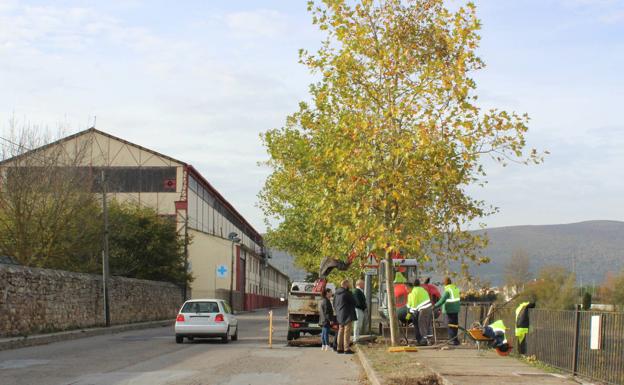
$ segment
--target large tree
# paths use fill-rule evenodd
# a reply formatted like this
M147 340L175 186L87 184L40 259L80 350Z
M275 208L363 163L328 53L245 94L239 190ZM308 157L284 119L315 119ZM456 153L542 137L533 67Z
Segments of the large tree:
M190 273L185 272L184 239L176 233L175 222L172 218L159 216L154 209L140 206L130 203L121 204L113 201L110 207L110 268L113 275L161 281L168 281L179 284L183 284L191 279Z
M528 117L495 109L484 111L477 105L476 84L468 74L483 67L483 62L474 54L478 45L480 24L470 3L451 13L440 0L367 0L354 4L345 0L324 0L308 3L314 22L327 36L316 53L301 52L300 59L318 79L310 88L311 103L301 102L299 111L289 116L284 127L267 131L262 137L271 159L267 163L273 170L260 194L262 206L269 220L280 224L269 231L269 242L297 256L303 267L315 267L322 256L344 254L354 251L363 255L370 251L390 262L394 252L418 258L423 264L432 261L445 269L449 260L459 260L463 271L467 273L468 261L483 261L478 250L484 243L483 238L465 231L466 225L492 212L491 207L467 194L467 186L484 181L483 155L488 155L497 161L540 161L535 151L523 155ZM387 269L387 283L392 343L397 341L392 290L392 269Z
M14 257L24 265L79 271L98 270L101 233L97 199L90 189L93 181L90 174L81 168L87 154L87 143L78 144L70 151L64 146L41 147L51 142L54 138L45 131L27 128L18 129L14 127L4 138L0 149L1 160L0 167L0 253Z
M525 284L529 283L532 277L530 270L530 260L527 252L522 249L515 249L512 254L511 258L505 267L505 282L508 287L513 288L515 293L519 293L521 291Z

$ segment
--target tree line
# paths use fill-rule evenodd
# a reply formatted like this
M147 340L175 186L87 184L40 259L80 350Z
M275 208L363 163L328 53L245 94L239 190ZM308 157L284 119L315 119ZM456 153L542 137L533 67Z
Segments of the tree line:
M577 304L581 304L588 311L592 303L606 304L624 307L624 269L618 273L608 273L602 285L596 287L578 287L576 274L561 266L552 265L542 267L535 276L531 271L529 255L523 250L515 250L505 270L505 285L514 293L518 293L518 301L536 301L538 307L550 309L573 310Z

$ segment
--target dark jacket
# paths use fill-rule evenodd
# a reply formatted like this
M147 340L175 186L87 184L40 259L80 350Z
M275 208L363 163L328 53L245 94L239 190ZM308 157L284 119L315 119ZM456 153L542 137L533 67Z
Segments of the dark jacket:
M335 317L334 314L333 307L330 300L324 297L319 304L319 325L323 326L327 326L334 322Z
M516 323L516 327L521 328L528 328L530 324L529 313L529 309L537 307L536 306L535 302L530 302L527 306L522 309L517 316Z
M366 300L366 298L363 291L359 288L354 288L353 293L355 300L355 307L361 310L365 311L367 307Z
M351 291L341 287L336 290L334 298L334 304L336 315L337 320L340 325L345 325L356 320L357 319L355 311L355 299Z

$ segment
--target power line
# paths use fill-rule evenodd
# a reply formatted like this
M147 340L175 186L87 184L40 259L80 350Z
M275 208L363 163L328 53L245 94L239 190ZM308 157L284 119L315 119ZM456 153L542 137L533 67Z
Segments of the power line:
M12 157L13 158L25 155L28 152L32 152L34 153L29 155L35 157L44 162L47 161L45 158L38 158L39 154L36 154L36 150L32 149L29 148L21 144L14 142L11 140L2 136L0 136L0 140L1 139L13 145L18 147L18 148L26 150L26 152L17 155Z

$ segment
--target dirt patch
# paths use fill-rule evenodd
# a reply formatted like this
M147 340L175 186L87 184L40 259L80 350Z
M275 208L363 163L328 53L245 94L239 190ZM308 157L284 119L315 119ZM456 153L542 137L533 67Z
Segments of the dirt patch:
M385 382L386 384L390 385L439 385L443 383L438 376L433 374L418 378L407 376L393 376L388 378Z
M437 375L417 361L418 357L418 352L411 352L389 353L385 344L379 343L361 347L362 352L366 355L373 369L377 374L384 385L437 385L442 383Z

